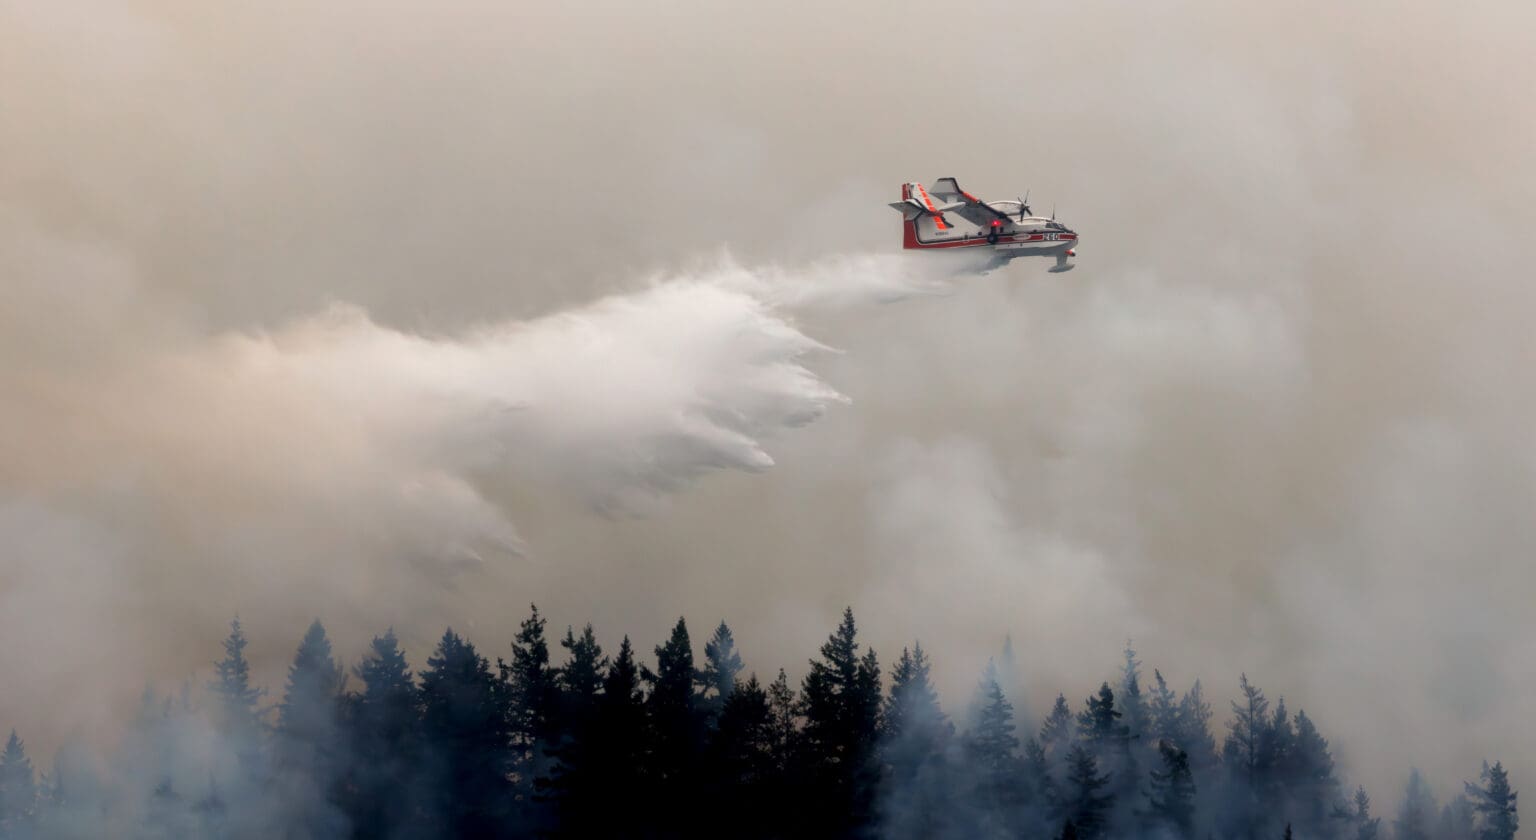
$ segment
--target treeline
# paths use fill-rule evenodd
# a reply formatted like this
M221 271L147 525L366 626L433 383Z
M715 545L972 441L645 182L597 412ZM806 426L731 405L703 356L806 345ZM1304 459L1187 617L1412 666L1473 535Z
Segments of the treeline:
M63 749L48 775L38 776L14 732L0 758L0 837L441 837L1318 838L1361 840L1508 840L1517 830L1516 795L1501 764L1494 764L1441 806L1414 770L1394 820L1375 815L1365 790L1342 785L1325 738L1305 712L1270 700L1244 676L1220 745L1211 731L1214 714L1198 681L1180 695L1154 670L1149 681L1129 648L1115 678L1077 705L1060 696L1037 729L1017 721L997 667L988 663L966 713L953 719L939 705L926 652L916 644L900 653L886 682L874 650L861 647L850 609L795 687L781 668L771 680L747 674L730 629L721 622L697 659L683 620L643 663L628 638L606 652L589 625L552 640L536 608L503 656L492 661L450 628L417 674L391 631L374 639L362 660L344 672L318 620L304 634L276 703L251 682L242 627L235 620L206 694L160 697L148 691L127 738L108 756Z

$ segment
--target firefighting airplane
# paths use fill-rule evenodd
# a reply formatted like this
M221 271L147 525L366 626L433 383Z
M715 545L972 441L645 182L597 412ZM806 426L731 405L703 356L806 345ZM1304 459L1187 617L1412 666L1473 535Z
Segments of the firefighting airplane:
M984 202L960 188L955 178L941 178L930 191L919 182L902 184L902 201L888 205L904 214L904 249L920 250L984 248L991 252L993 260L989 270L1022 256L1055 256L1056 264L1049 271L1062 272L1075 267L1068 259L1075 256L1078 234L1055 220L1053 211L1051 218L1034 216L1025 196L1017 200Z

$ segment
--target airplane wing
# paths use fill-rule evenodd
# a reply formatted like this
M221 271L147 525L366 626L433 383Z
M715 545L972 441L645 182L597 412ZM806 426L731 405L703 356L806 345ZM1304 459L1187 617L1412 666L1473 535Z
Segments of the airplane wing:
M1008 222L1010 217L963 190L954 178L949 177L937 180L930 192L931 197L936 200L959 203L955 211L960 216L978 227L987 228L995 221Z

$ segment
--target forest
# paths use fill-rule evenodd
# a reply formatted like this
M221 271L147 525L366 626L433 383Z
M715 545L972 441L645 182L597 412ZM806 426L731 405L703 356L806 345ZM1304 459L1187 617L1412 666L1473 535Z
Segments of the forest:
M13 731L0 758L0 838L141 837L438 838L445 837L1042 838L1330 838L1342 840L1508 840L1518 831L1517 796L1501 763L1484 764L1447 800L1439 803L1418 771L1405 767L1406 789L1387 794L1397 807L1381 814L1364 788L1347 785L1316 722L1239 675L1237 696L1220 725L1199 681L1178 693L1128 645L1115 676L1080 699L1059 695L1042 722L1019 720L994 662L987 665L965 710L941 709L927 651L914 642L884 670L874 650L861 645L849 608L799 681L748 672L729 626L719 623L696 659L690 631L682 618L648 661L627 636L606 650L590 625L553 634L535 606L504 655L490 658L450 628L418 669L390 631L376 637L358 662L344 670L318 620L302 635L279 698L252 683L244 630L236 618L207 684L163 696L147 689L127 734L107 755L78 746L64 748L42 773Z

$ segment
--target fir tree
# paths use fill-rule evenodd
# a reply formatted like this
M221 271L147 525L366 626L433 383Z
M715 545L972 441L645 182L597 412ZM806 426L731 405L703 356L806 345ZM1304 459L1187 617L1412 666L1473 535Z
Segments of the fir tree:
M974 723L965 740L966 761L976 776L976 797L984 812L991 814L988 823L1004 830L1017 821L1016 811L1023 802L1018 790L1020 769L1016 752L1019 742L1014 734L1013 709L998 683L995 665L990 660L977 689L974 705L976 710Z
M665 802L672 802L676 807L663 807L664 813L683 809L704 743L705 722L696 704L694 685L697 677L691 644L685 621L680 617L665 644L656 647L657 669L655 673L643 671L651 691L646 704L650 719L652 736L649 769L658 787L656 794Z
M1085 701L1085 710L1078 715L1078 730L1084 741L1093 748L1102 752L1106 747L1123 745L1129 737L1129 732L1126 726L1119 722L1123 714L1115 709L1115 694L1105 681L1096 696L1090 697Z
M352 670L362 686L362 692L346 696L342 709L352 758L342 799L356 836L367 837L384 836L393 832L404 833L420 819L421 801L414 795L419 786L414 783L422 754L420 726L421 699L408 663L392 629L372 639L368 652Z
M530 616L522 622L512 644L512 658L510 663L498 659L499 674L508 694L506 701L511 749L518 779L518 794L526 803L530 800L538 780L546 778L550 770L548 753L560 696L556 672L551 668L548 643L545 634L546 622L535 605L530 605ZM539 814L530 814L536 827L539 823Z
M647 792L643 771L646 758L646 719L640 667L636 662L629 637L625 636L605 675L593 732L592 748L575 778L567 779L559 803L560 820L559 835L579 838L599 836L632 836L639 833L636 822L640 817Z
M698 677L700 693L705 700L712 715L718 712L732 691L744 666L735 645L733 635L725 622L721 621L705 646L705 664Z
M880 748L886 769L883 787L881 822L891 837L928 837L937 832L952 796L945 784L946 768L943 760L954 730L940 707L937 693L931 684L929 660L919 643L911 649L904 648L892 672L892 684L881 718Z
M1463 794L1458 794L1442 808L1439 819L1436 840L1475 840L1475 813L1472 802Z
M1395 840L1431 840L1432 824L1437 811L1432 795L1418 768L1411 768L1404 794L1404 798L1394 824Z
M6 838L27 836L36 810L38 795L33 766L25 751L24 744L13 729L0 756L0 837Z
M810 768L813 786L823 799L821 815L836 832L865 823L871 802L874 749L879 728L880 694L879 670L873 649L860 656L853 611L848 607L839 626L821 649L821 660L813 660L802 685L805 726L803 737L812 760Z
M1179 837L1188 838L1193 836L1196 789L1186 752L1165 740L1157 744L1163 769L1151 771L1151 787L1148 793L1149 805L1148 815L1153 821L1166 827Z
M1181 700L1179 706L1177 731L1174 741L1189 754L1192 768L1198 770L1215 766L1218 760L1214 738L1211 731L1210 722L1214 715L1210 705L1204 698L1201 682L1197 679Z
M592 625L588 623L579 637L574 635L572 628L568 627L566 635L560 642L561 647L567 651L567 661L559 670L556 676L558 688L563 699L562 706L566 711L564 717L568 720L581 720L586 718L595 708L608 663L596 638Z
M1080 743L1073 747L1067 757L1068 772L1065 781L1064 798L1061 805L1066 817L1079 835L1087 840L1100 837L1105 829L1107 814L1113 802L1113 797L1100 792L1111 782L1109 776L1099 774L1097 758Z
M1137 739L1149 730L1149 718L1147 706L1140 685L1140 662L1136 657L1136 653L1128 639L1124 653L1125 661L1123 667L1119 700L1122 719L1130 736Z
M337 791L342 770L339 765L340 735L338 728L343 671L331 656L331 647L321 623L315 619L304 635L290 668L284 697L279 707L276 750L278 773L277 781L287 805L286 816L293 821L290 831L307 836L323 836L338 833L342 827L339 816L330 804Z
M1042 723L1039 738L1042 747L1053 760L1060 761L1064 758L1076 741L1077 724L1070 711L1064 695L1058 694L1051 711Z
M1378 840L1380 831L1380 818L1373 818L1370 814L1370 800L1363 787L1358 787L1353 800L1354 810L1350 816L1356 830L1355 840Z
M1304 837L1326 834L1330 810L1339 798L1339 783L1334 772L1334 764L1326 741L1303 709L1295 717L1295 729L1284 768L1284 775L1293 806L1293 817L1302 828Z
M774 682L769 685L767 691L770 712L769 729L775 768L782 773L788 772L794 762L800 734L801 708L794 691L790 686L785 672L781 667Z
M1484 761L1480 777L1481 785L1466 783L1465 788L1477 816L1478 840L1512 840L1518 828L1517 793L1511 789L1507 772L1499 762L1491 767Z
M745 682L738 682L726 695L708 745L705 759L708 772L702 776L697 792L707 836L770 836L774 817L769 812L778 776L773 753L772 713L766 691L754 674ZM741 814L755 814L756 818L743 824Z
M428 787L435 795L430 804L431 819L446 831L457 836L484 836L505 832L511 814L509 776L514 765L506 693L484 657L479 655L472 644L448 629L421 675L422 719Z
M1267 713L1269 705L1261 690L1250 684L1244 673L1240 678L1240 686L1243 697L1242 701L1232 701L1233 718L1228 724L1229 734L1224 746L1224 758L1229 768L1246 784L1250 791L1256 790L1258 785L1263 740L1269 724Z
M1044 748L1036 738L1030 738L1025 744L1023 749L1026 790L1028 799L1037 805L1050 809L1056 808L1060 798L1056 783Z
M1154 669L1154 684L1149 698L1147 732L1154 741L1169 740L1181 749L1185 746L1179 742L1179 708L1176 692L1169 688L1164 678L1158 670Z
M256 705L266 692L250 684L249 664L243 653L248 643L237 616L231 623L231 632L223 643L225 657L215 663L216 678L208 687L215 697L215 720L222 730L233 737L246 739L253 744L263 727L262 714Z

